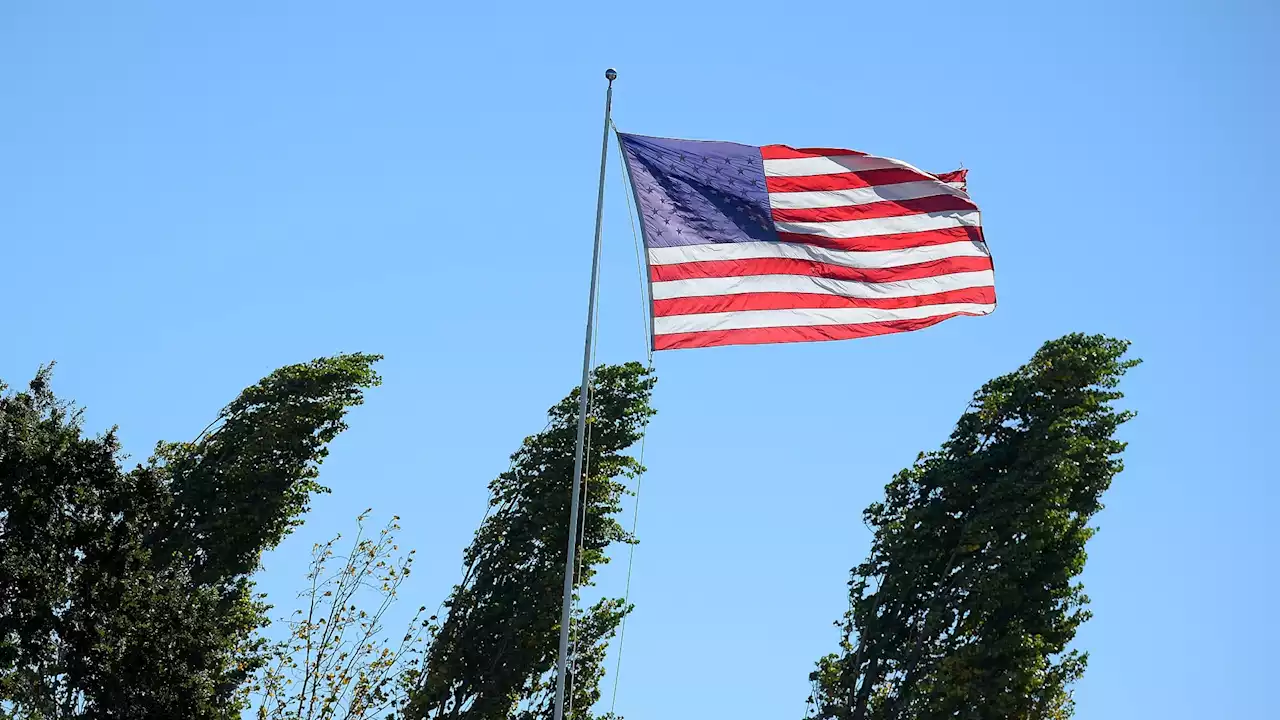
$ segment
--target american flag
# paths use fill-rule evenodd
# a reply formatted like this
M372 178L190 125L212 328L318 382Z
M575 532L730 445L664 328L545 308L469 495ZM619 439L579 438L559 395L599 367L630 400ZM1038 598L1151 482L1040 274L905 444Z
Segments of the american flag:
M978 208L968 197L964 170L935 175L898 160L847 150L668 139L618 133L641 218L649 268L653 346L656 350L731 345L844 339L921 329L959 315L986 315L995 309L994 270L982 233Z

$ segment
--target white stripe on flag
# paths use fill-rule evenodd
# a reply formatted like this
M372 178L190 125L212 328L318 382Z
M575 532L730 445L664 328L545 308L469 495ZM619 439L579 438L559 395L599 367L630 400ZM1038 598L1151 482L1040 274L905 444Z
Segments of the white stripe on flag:
M936 181L913 181L907 182L836 191L818 191L774 192L769 194L770 205L776 209L808 209L860 205L884 201L905 200L944 195L952 195L969 198L960 183L944 183Z
M655 317L654 333L658 335L677 333L780 327L860 324L925 318L959 313L978 315L988 314L994 310L995 304L954 303L895 309L855 308L757 310Z
M807 260L855 268L889 268L955 257L984 257L990 254L984 242L966 241L885 251L843 251L796 243L769 242L722 243L654 248L648 251L650 265L666 265L683 263L778 258Z
M894 217L824 222L789 222L775 221L776 228L780 231L815 235L832 238L849 238L924 231L961 227L980 227L980 212L972 210L952 210Z
M798 177L846 173L851 172L896 168L908 169L929 177L934 177L931 173L925 172L903 161L873 156L849 155L762 160L766 176L779 177Z
M856 298L899 298L972 288L994 286L994 272L989 270L940 275L926 278L876 283L832 279L801 275L767 275L735 277L686 279L651 283L652 299L659 300L686 297L700 297L752 293L801 293L824 294Z

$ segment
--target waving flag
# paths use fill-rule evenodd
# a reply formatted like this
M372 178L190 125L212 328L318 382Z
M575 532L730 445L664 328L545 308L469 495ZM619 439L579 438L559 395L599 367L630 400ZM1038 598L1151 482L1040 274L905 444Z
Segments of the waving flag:
M619 133L640 213L649 266L655 350L729 345L845 339L921 329L958 315L985 315L995 309L994 273L990 254L983 238L978 208L967 195L964 170L934 176L901 161L845 150L666 139Z

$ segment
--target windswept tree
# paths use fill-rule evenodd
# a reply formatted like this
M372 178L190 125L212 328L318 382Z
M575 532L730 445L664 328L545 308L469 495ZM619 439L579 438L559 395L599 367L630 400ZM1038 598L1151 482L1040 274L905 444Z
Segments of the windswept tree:
M242 392L194 442L160 443L149 462L125 472L115 431L86 437L80 411L51 393L49 368L43 369L24 392L0 392L0 716L27 719L239 719L241 687L264 662L262 641L255 638L267 608L249 580L263 554L299 524L313 494L327 491L316 479L329 442L345 428L344 416L379 379L371 367L378 357L352 353L281 368Z
M1121 377L1139 361L1125 358L1128 343L1106 337L1075 334L1048 342L1020 369L983 385L940 450L923 454L886 486L885 499L868 507L863 518L875 533L869 558L851 571L851 595L841 652L822 659L811 677L814 687L810 717L816 720L1062 720L1074 712L1070 684L1083 674L1088 655L1068 648L1078 628L1090 615L1082 585L1075 580L1084 567L1092 517L1102 508L1100 497L1122 467L1116 429L1133 415L1114 406Z
M446 601L447 615L429 650L419 688L414 697L411 717L439 720L541 720L550 716L558 642L578 409L577 388L550 410L547 428L526 440L513 456L510 468L491 483L490 511L464 554L465 576ZM574 588L589 586L610 545L635 542L616 520L626 488L622 481L644 470L625 450L636 442L651 415L650 396L656 379L638 362L617 366L600 366L593 374L586 477L579 523L581 544ZM630 609L621 599L603 599L576 613L569 681L572 718L587 719L600 693L605 644Z

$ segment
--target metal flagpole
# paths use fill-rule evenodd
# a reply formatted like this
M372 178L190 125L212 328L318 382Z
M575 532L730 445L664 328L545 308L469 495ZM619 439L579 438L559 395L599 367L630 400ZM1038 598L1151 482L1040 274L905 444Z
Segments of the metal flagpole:
M609 84L607 89L597 203L593 253L584 354L572 483L568 541L561 619L554 714L554 720L563 720L565 701L566 673L574 583L574 568L577 538L577 529L584 457L584 445L588 407L588 385L590 377L593 337L602 231L602 221L607 153L611 115L612 84L618 74L611 67L604 73Z

